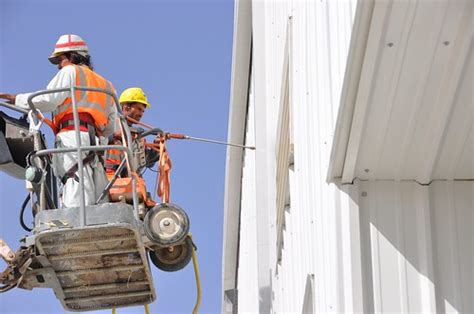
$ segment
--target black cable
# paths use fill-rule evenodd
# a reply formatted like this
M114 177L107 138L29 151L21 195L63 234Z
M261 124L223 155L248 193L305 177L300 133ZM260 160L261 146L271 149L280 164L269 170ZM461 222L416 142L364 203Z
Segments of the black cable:
M32 229L27 226L26 225L24 221L24 213L26 206L30 200L31 199L30 194L28 194L23 203L21 209L19 219L20 219L20 223L23 229L29 232L33 231L32 230Z
M48 207L48 209L56 209L56 206L52 198L51 192L50 191L48 187L49 186L45 186L45 197Z
M18 285L14 284L12 284L8 285L0 286L0 293L3 293L8 291L16 287Z
M154 128L152 129L147 131L140 134L139 133L138 139L145 137L149 135L161 135L161 136L165 133L159 128Z

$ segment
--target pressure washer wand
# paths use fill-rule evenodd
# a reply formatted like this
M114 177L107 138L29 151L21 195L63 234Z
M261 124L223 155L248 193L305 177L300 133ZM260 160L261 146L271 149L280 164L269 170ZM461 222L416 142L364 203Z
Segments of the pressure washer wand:
M181 134L168 133L165 135L169 138L178 139L185 139L199 141L217 144L242 148L246 149L255 150L255 146L248 146L237 144L220 141L212 140L203 138L193 137L187 135Z
M257 149L253 146L248 146L237 144L220 141L213 140L195 137L188 136L188 135L173 133L166 133L166 137L169 139L173 138L174 139L185 139L199 141L217 144L236 147L241 148L253 150ZM154 128L150 125L140 121L138 121L130 117L126 117L126 119L132 122L132 123L140 125L145 127L149 129L153 129Z

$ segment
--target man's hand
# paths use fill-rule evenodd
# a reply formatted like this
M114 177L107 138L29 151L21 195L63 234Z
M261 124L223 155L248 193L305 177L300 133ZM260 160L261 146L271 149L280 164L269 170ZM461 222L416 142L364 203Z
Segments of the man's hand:
M15 94L0 93L0 99L4 99L8 100L6 102L10 104L15 104L16 96Z

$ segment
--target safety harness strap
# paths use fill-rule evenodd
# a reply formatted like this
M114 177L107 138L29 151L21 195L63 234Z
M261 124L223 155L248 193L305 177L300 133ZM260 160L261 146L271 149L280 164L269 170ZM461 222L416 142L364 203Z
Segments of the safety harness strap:
M66 183L69 178L74 178L78 183L79 181L79 179L76 173L78 170L78 163L75 163L65 174L61 179L61 181L63 184L67 184ZM93 161L95 156L96 156L95 152L89 152L87 156L83 159L83 165L85 166L89 164Z
M66 120L60 123L60 128L58 129L62 130L69 127L74 126L74 120ZM79 125L84 127L88 127L90 124L90 123L83 121L79 121Z
M70 169L66 171L65 175L61 178L61 183L65 184L69 178L74 178L78 183L79 179L76 173L79 167L77 162ZM92 146L96 146L95 129L95 127L90 124L87 125L88 129L88 133L91 147ZM82 161L84 166L85 166L91 163L94 159L97 154L96 152L92 151L90 151Z

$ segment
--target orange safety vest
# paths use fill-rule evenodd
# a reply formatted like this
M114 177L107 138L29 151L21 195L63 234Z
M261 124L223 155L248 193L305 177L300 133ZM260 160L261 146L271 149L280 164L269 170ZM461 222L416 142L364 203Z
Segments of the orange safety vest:
M124 155L122 151L115 149L110 149L106 151L105 158L105 165L106 171L107 173L111 173L113 174L118 166L119 166L121 162L124 157Z
M111 179L117 168L125 157L125 152L117 149L110 149L108 150L107 150L104 157L105 161L105 167L107 176ZM121 145L122 145L122 141L116 138L114 138L114 142L108 144ZM135 133L132 132L132 137L135 138Z
M75 98L79 114L80 113L88 113L94 120L95 126L99 132L102 132L108 124L108 117L114 105L113 97L108 94L90 91L76 90L75 93ZM75 85L79 86L106 89L106 90L113 91L113 85L101 76L85 66L74 65L76 77ZM62 121L66 116L72 114L72 98L68 96L61 105L59 105L53 113L53 123L57 129L59 129Z

